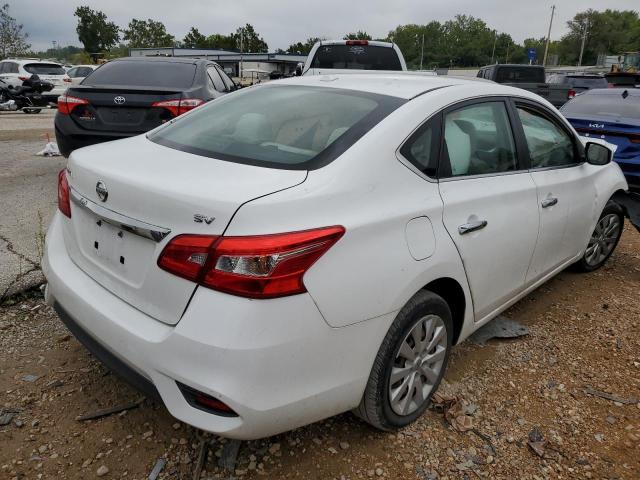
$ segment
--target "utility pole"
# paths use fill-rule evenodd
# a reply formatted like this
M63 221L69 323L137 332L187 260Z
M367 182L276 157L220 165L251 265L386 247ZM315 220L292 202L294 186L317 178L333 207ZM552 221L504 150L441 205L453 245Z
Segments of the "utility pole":
M584 25L580 53L578 62L578 66L581 66L582 62L583 55L586 39L589 26L589 19L587 18Z
M552 26L553 19L555 11L555 5L553 5L551 15L548 32L546 42L544 55L543 60L543 64L542 62L543 67L546 66L547 57L548 55L548 51L550 40L550 34Z
M242 84L243 74L243 40L244 28L242 28L240 32L240 58L239 71L240 81Z
M493 64L494 62L495 51L497 39L497 30L494 30L494 40L492 54L491 60L490 64Z
M423 67L423 63L424 45L424 32L422 35L421 58L420 61L420 69L421 71Z

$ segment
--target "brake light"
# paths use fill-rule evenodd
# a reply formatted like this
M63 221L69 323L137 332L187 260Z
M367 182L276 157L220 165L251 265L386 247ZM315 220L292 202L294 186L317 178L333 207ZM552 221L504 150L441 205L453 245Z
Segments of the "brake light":
M571 88L568 92L568 99L571 99L575 97L576 95L576 91L572 89Z
M20 76L17 78L21 81L26 81L29 77L24 76Z
M306 292L303 277L310 267L340 239L346 230L341 225L317 229L279 234L255 236L223 237L196 235L178 235L165 248L159 257L158 264L160 268L187 279L197 282L203 286L228 293L251 298L273 298Z
M164 108L170 111L176 117L201 105L205 102L200 99L194 99L188 98L186 99L175 99L156 102L152 104L152 107L157 107Z
M89 104L88 100L64 94L58 97L58 111L59 113L68 115L72 112L74 108L80 105L87 105Z
M368 41L366 40L347 40L346 43L346 45L368 45Z
M63 80L63 82L67 83L71 83L72 82L71 78L67 77L64 77Z
M59 172L58 177L58 207L61 212L67 217L71 218L70 198L68 181L66 174L66 169L64 169Z

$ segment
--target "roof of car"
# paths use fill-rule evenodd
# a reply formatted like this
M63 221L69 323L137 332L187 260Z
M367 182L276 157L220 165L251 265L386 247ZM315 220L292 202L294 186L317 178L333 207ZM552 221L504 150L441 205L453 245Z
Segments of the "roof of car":
M328 75L306 75L275 81L279 84L299 85L340 88L410 99L431 90L457 85L474 85L478 87L486 86L504 90L510 88L490 81L473 77L439 76L423 75L418 72L403 72L390 71L378 73L344 73Z
M138 56L134 57L124 57L112 60L120 62L122 61L129 62L169 62L174 63L195 64L204 62L211 63L216 63L211 60L205 59L201 59L185 57L174 57L156 56L152 57L142 56Z
M629 96L640 96L640 89L631 87L616 87L614 88L608 88L592 89L580 94L583 95L623 95L625 90Z

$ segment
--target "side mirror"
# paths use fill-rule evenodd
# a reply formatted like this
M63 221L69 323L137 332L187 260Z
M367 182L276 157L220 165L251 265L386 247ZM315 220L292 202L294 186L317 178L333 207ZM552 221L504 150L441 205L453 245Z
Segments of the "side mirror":
M296 66L295 73L296 76L301 76L303 71L303 65L302 63L298 63Z
M591 142L587 142L586 147L585 145L586 160L589 164L601 166L607 164L611 161L612 157L612 151L604 145L597 143Z

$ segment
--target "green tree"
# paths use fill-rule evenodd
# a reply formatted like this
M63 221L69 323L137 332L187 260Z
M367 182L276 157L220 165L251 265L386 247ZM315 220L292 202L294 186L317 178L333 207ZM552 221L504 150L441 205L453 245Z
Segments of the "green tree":
M350 33L346 34L343 38L343 40L372 40L372 37L365 31L358 30L356 33Z
M231 35L214 34L207 37L205 43L205 48L210 48L226 50L237 50L236 45L235 38Z
M261 38L252 25L247 23L244 27L239 27L231 36L235 43L235 49L242 49L243 52L254 53L264 53L268 52L268 46L262 37Z
M16 19L9 15L9 4L4 4L0 9L0 58L4 58L11 55L16 56L22 55L29 50L30 46L27 42L28 34L23 31L23 25L17 23Z
M199 32L198 28L191 27L190 31L185 36L182 42L182 46L185 48L207 48L207 37Z
M97 53L108 50L116 44L119 39L119 35L118 28L115 23L107 21L106 15L100 11L95 11L87 6L76 7L74 15L79 18L76 30L80 41L84 46L85 51L89 53Z
M134 48L173 47L175 44L175 37L167 32L163 23L159 21L155 21L151 19L145 20L132 19L129 23L127 29L123 30L123 40L128 41L129 48Z
M310 37L304 42L299 42L292 44L285 50L289 53L293 53L305 55L309 54L312 48L317 42L321 41L321 38L315 37Z

